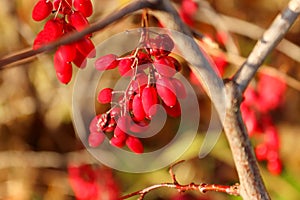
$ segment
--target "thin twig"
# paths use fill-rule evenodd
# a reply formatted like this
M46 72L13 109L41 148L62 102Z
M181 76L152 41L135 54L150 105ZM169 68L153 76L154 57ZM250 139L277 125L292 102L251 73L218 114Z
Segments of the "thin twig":
M269 75L276 77L278 77L283 80L284 80L287 85L292 88L298 91L300 91L300 81L294 78L286 73L282 71L281 71L273 66L267 65L262 65L258 70L259 72L268 74ZM208 54L210 55L217 56L221 54L221 53L224 55L227 62L233 64L233 67L237 67L242 65L246 60L247 59L243 57L238 55L233 54L229 52L224 52L224 51L217 47L217 45L213 45L213 47L210 47L210 46L207 48L203 47Z
M237 87L242 91L244 91L253 77L256 72L263 62L267 56L283 38L300 13L300 0L291 0L286 9L280 14L276 18L268 30L264 33L262 38L258 41L254 48L245 62L234 76L233 79L239 86Z
M225 15L219 14L219 18L222 22L223 26L227 28L229 32L234 33L251 38L252 39L257 40L262 36L265 31L265 29L258 26L252 23L233 17ZM276 49L292 59L298 62L300 62L300 47L290 41L286 39L282 39L276 48ZM200 12L198 12L196 16L195 16L198 21L201 21L213 25L213 19L211 19L209 15L205 15L205 13L208 12L212 11L212 9L208 9L202 6L198 8L200 8ZM231 49L226 49L231 53L235 53L229 50ZM202 12L202 11L206 11L206 12Z
M180 193L188 191L198 191L202 193L208 192L209 191L222 192L231 195L239 196L240 194L240 188L239 184L235 184L230 186L225 185L213 184L209 184L203 183L199 184L191 183L187 185L183 185L179 184L173 171L174 166L175 166L185 161L183 160L180 161L170 166L169 172L171 177L173 181L173 183L162 183L153 185L143 189L131 193L123 196L119 198L121 200L129 198L135 196L139 195L139 196L138 200L143 200L146 195L147 194L152 191L161 188L170 188L175 189Z

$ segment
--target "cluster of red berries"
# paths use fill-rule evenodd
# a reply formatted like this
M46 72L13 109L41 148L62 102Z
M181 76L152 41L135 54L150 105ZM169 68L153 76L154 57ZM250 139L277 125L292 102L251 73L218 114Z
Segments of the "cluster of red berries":
M198 10L198 5L195 0L182 0L181 5L179 11L180 16L183 21L187 24L191 26L194 26L195 22L194 21L194 16Z
M128 55L122 57L112 54L105 55L97 59L95 63L95 68L100 71L108 70L118 68L120 75L124 77L130 77L130 81L126 89L122 91L115 91L110 88L105 88L100 91L98 97L98 101L103 104L111 103L111 109L105 113L97 115L90 123L90 129L89 142L90 146L95 147L99 146L103 141L106 133L113 132L110 142L113 146L121 148L126 144L129 149L136 153L141 153L145 150L140 140L137 136L145 131L157 111L157 104L161 104L164 108L167 114L172 117L179 117L181 114L181 107L178 98L185 98L187 94L183 83L178 79L174 77L175 73L181 70L181 65L176 58L169 55L174 46L173 40L166 34L160 34L156 33L154 37L142 42L142 46L138 47ZM115 93L119 95L115 102L114 97Z
M34 41L33 48L36 49L63 36L75 31L80 31L89 25L87 18L93 13L93 8L91 0L39 0L35 5L32 12L32 18L36 21L40 21L49 17L51 13L55 16L46 22L42 31L38 33ZM69 83L72 77L72 62L78 67L83 69L86 65L86 58L95 57L95 48L93 43L90 39L91 35L87 35L79 41L69 44L60 46L57 50L54 57L54 65L57 77L59 81L65 84Z
M76 199L81 200L93 200L98 199L115 200L119 199L120 191L119 187L114 177L111 169L92 165L85 164L80 166L72 165L68 165L68 178Z
M259 79L257 83L256 88L250 87L245 91L245 99L241 106L242 115L249 133L250 137L258 137L262 141L256 146L255 150L258 161L267 161L267 167L270 172L274 174L280 174L282 170L282 163L280 159L279 151L280 145L279 137L277 129L272 120L272 116L270 114L271 111L280 107L283 102L284 96L286 89L286 84L281 80L275 77L270 76L265 74L259 74Z

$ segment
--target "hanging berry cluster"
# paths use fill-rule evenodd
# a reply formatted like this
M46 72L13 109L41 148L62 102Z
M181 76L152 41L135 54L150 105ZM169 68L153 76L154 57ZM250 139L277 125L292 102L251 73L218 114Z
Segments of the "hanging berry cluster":
M270 76L266 74L260 74L259 79L257 83L256 88L250 86L245 92L245 100L241 106L242 115L249 133L250 137L256 137L261 139L261 142L256 146L255 151L258 161L267 161L267 167L270 172L274 174L280 174L282 170L282 164L279 153L280 146L279 135L276 127L273 122L272 115L271 117L270 112L280 107L283 101L283 97L286 90L286 84L281 80L275 77Z
M80 31L89 25L87 18L93 13L93 8L91 0L39 0L35 5L32 12L32 18L36 21L41 21L49 17L52 12L53 17L46 22L42 31L38 33L34 41L33 48L34 50L65 35L75 31ZM79 41L69 44L60 46L56 51L54 57L54 65L57 77L59 81L65 84L69 83L72 77L72 62L79 68L84 68L86 65L86 58L95 57L95 48L93 43L90 39L91 35L87 35Z
M97 115L90 123L90 134L88 139L90 146L95 147L100 146L107 134L112 133L109 144L121 148L126 145L132 151L136 153L143 153L144 149L143 145L138 136L144 132L157 112L156 104L161 104L164 108L167 114L172 117L179 117L181 114L181 107L178 98L186 98L186 91L182 82L173 76L181 69L181 65L176 58L169 55L171 51L174 47L174 43L168 34L160 34L156 33L152 38L148 37L142 41L138 47L128 55L122 57L112 54L105 55L97 59L95 63L95 68L100 71L109 70L117 68L121 76L126 77L130 77L130 81L126 89L122 91L115 91L110 88L105 88L100 91L98 95L98 101L103 104L111 103L111 109L105 113ZM120 95L115 102L113 96L117 94Z

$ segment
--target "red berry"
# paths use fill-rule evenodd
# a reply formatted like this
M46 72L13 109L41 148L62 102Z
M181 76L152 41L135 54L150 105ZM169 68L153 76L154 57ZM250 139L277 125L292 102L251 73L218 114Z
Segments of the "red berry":
M129 117L131 116L125 115L127 116L122 116L118 119L117 123L117 127L119 127L122 131L127 132L129 131L131 118Z
M72 77L72 64L70 62L66 62L63 57L61 51L56 51L55 55L54 56L54 65L56 72L57 77L59 80L61 82L65 84L69 83Z
M142 98L142 102L144 111L147 116L147 117L151 118L156 112L156 110L155 106L157 103L158 102L157 97L157 92L155 88L151 86L148 86L143 89L143 90L141 98Z
M187 94L184 84L178 79L174 78L172 78L171 81L175 89L176 94L177 98L183 99L186 98Z
M83 69L81 68L85 68L87 64L87 60L85 56L81 54L77 49L76 51L76 55L74 60L73 61L73 62L77 67Z
M69 83L72 77L72 65L70 63L66 63L65 68L66 71L62 72L56 72L57 78L58 78L60 82L65 84Z
M181 115L181 110L180 103L177 101L175 105L172 107L170 107L163 103L163 107L164 107L168 115L171 117L177 118L178 117Z
M91 0L74 0L73 5L76 10L81 12L85 17L88 17L92 15L93 11L93 6Z
M98 95L98 98L97 98L99 102L103 104L110 103L112 100L112 95L113 89L109 88L105 88L101 90Z
M97 147L102 144L105 138L105 134L104 136L103 132L92 132L89 135L88 139L89 145L89 146L93 147Z
M68 62L71 62L75 59L76 55L76 49L74 45L72 44L68 44L70 45L63 45L58 48L57 52L60 52L62 57L63 57L64 60Z
M132 110L134 117L135 120L137 121L141 121L145 119L145 113L143 107L142 101L140 95L135 95L132 102Z
M121 76L132 76L132 67L131 69L134 60L131 58L124 58L119 61L118 69L120 73Z
M94 58L96 55L95 47L92 41L88 38L84 38L82 39L77 42L76 43L77 50L83 55L86 57L90 58Z
M154 63L155 68L159 74L163 75L164 76L170 77L174 76L176 72L175 67L173 63L169 58L168 56L164 56L155 59L153 65Z
M127 134L119 127L117 126L114 131L114 137L119 138L119 139L124 141L124 143L127 137Z
M102 71L116 68L117 67L119 62L118 62L117 58L119 58L115 55L113 54L109 54L104 56L103 56L97 59L95 63L95 68L100 71Z
M68 20L71 25L75 27L77 31L81 31L82 30L89 25L89 24L88 20L84 17L82 13L78 11L76 11L74 12L69 15L68 16Z
M132 136L128 136L128 138L126 140L126 144L130 150L134 152L135 153L140 154L144 152L144 150L143 146L141 142L138 138Z
M90 123L89 127L89 131L92 132L99 132L100 131L99 128L97 124L98 124L99 116L95 116Z
M45 25L43 30L39 33L38 34L34 41L33 48L34 49L36 49L46 44L55 40L60 37L63 33L63 25L61 21L61 20L52 19L52 20L47 21Z
M273 174L275 175L279 175L282 171L282 164L280 160L279 159L277 160L268 161L267 166L268 170Z
M121 148L125 145L125 141L127 141L122 139L122 138L115 137L112 137L110 141L110 144L116 147Z
M258 161L266 160L267 159L268 149L267 145L264 143L257 145L255 149L255 153Z
M36 21L40 21L48 17L52 11L53 7L53 5L51 1L47 0L39 0L35 5L32 12L32 18Z
M169 78L163 77L161 77L157 79L156 84L157 92L158 94L166 105L170 107L172 107L176 104L177 98L176 100L175 89L172 83Z

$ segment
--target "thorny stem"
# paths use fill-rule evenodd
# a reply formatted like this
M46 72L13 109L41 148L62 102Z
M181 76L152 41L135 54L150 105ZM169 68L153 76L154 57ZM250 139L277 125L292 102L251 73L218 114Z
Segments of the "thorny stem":
M170 166L169 173L173 181L173 183L162 183L150 186L141 190L128 194L119 198L121 200L129 198L135 196L139 195L139 196L138 200L143 200L147 193L148 193L156 189L163 188L163 187L175 189L180 193L182 193L188 191L198 191L202 193L205 193L209 191L222 192L231 195L239 196L240 194L239 184L231 185L231 186L215 184L209 184L203 183L199 184L191 183L186 185L182 185L176 180L176 176L173 172L173 168L177 165L185 161L183 160L182 160Z

